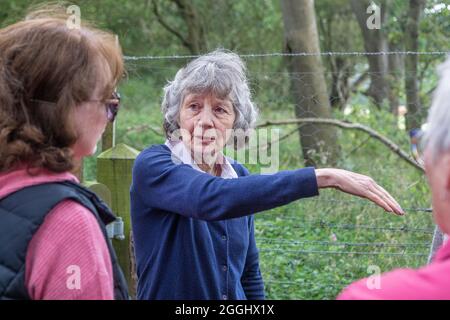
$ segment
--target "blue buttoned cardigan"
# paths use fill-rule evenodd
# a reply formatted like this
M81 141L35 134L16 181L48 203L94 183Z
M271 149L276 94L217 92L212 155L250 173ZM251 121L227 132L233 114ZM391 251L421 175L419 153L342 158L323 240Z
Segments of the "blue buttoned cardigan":
M146 149L137 157L133 170L133 180L131 188L131 211L138 279L137 298L149 300L156 299L170 300L215 299L264 299L264 285L259 266L258 250L255 241L253 214L280 206L302 198L318 195L318 187L314 168L306 168L267 175L250 175L246 168L233 160L229 160L238 175L236 179L225 179L201 172L186 164L174 162L169 148L165 145L155 145Z

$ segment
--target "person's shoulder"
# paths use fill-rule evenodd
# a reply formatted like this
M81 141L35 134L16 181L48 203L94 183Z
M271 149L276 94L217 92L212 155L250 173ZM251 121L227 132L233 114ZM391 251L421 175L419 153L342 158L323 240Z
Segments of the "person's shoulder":
M165 158L170 158L171 156L171 152L169 148L165 145L163 144L155 144L153 145L152 145L140 152L135 161L135 167L138 167L143 164L147 165L156 161L162 157Z
M164 144L154 144L141 151L137 158L147 157L156 155L161 154L171 154L171 152L169 148Z
M46 242L52 243L52 245L62 245L62 247L73 245L79 246L80 242L92 244L91 249L95 247L98 241L104 242L104 238L99 224L93 213L88 209L76 201L68 199L61 202L50 211L45 220L34 237L35 243Z
M391 271L379 276L374 275L368 278L357 281L349 286L339 295L338 299L347 300L383 300L416 299L450 299L450 293L447 288L450 284L450 279L446 276L450 271L450 262L436 263L417 269L398 269Z
M151 180L156 182L160 176L172 171L171 170L179 166L180 163L176 157L172 153L168 146L163 144L159 145L153 145L142 151L135 160L132 171L133 173L133 180L135 183L144 182L148 183L150 178Z
M26 286L32 299L69 299L84 298L94 295L98 299L112 298L112 265L106 239L97 220L91 211L74 200L64 200L49 212L44 222L33 237L27 249L26 264ZM76 266L83 270L83 277L86 281L82 289L75 292L66 290L65 283L60 281L67 275L68 266ZM87 284L97 277L98 281L92 284ZM97 295L93 290L99 290Z
M51 226L60 229L60 230L66 228L73 236L84 235L90 235L97 239L104 238L99 224L93 213L87 208L78 202L73 200L68 199L61 202L50 212L48 221Z

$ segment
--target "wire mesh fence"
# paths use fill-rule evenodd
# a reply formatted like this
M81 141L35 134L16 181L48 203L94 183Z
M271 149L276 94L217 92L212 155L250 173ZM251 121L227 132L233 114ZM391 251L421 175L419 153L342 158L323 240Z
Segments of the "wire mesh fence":
M384 72L368 72L366 59L368 55L391 56L417 55L421 59L425 57L433 62L419 65L419 79L423 105L419 112L423 121L436 80L433 68L448 55L448 51L430 52L332 52L287 54L283 53L240 54L247 64L249 80L254 99L260 110L260 122L310 117L315 118L332 118L347 123L361 123L393 142L394 148L388 148L368 133L340 128L329 130L330 126L322 124L286 124L270 126L278 129L278 171L304 167L306 155L319 167L330 163L331 152L327 142L332 141L337 149L332 162L335 166L369 175L393 194L408 215L401 218L386 213L372 203L330 190L321 191L320 197L301 200L256 216L256 239L260 252L261 271L265 280L267 296L274 299L292 299L305 298L332 299L347 285L357 279L369 276L368 267L375 265L383 272L398 267L419 267L427 262L434 229L429 192L423 172L410 165L392 150L401 150L413 161L410 139L406 130L404 110L413 109L406 106L404 80L410 72L406 70L392 70ZM118 121L117 140L141 150L151 144L164 142L160 105L163 87L187 61L194 59L197 55L171 55L167 56L126 56L129 78L122 87L125 112ZM325 66L324 71L310 72L289 72L286 66L286 58L302 59L311 56L320 56ZM383 93L385 101L379 105L373 98L373 82L385 77L388 90ZM344 69L328 71L333 58L344 58L352 63ZM321 74L326 82L325 93L308 90ZM328 104L326 113L318 113L323 101L316 96L326 94ZM260 173L261 163L244 164L251 172Z

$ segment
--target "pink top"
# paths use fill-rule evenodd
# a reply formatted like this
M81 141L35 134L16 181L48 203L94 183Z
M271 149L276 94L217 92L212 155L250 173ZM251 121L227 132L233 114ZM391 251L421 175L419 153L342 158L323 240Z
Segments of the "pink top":
M343 300L357 299L372 300L376 299L391 300L450 300L450 241L447 241L438 251L432 263L418 270L408 269L400 269L389 272L382 275L379 282L379 290L375 287L376 282L373 274L368 284L367 279L360 280L347 287L337 298Z
M27 251L25 280L29 295L33 300L56 299L65 300L78 299L83 300L114 299L112 268L110 257L106 242L97 221L90 211L76 202L69 199L59 204L48 214L43 223L31 240ZM7 173L0 173L0 199L12 193L25 187L49 182L68 181L78 182L77 178L69 173L57 174L44 170L36 176L30 176L24 168Z

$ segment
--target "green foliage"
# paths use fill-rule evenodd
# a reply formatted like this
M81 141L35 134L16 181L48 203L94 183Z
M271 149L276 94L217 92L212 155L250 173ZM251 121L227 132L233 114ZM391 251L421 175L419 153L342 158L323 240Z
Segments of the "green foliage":
M275 299L333 299L344 286L357 279L371 275L366 269L371 265L379 266L383 272L396 267L416 267L425 264L431 233L412 231L370 230L363 227L394 228L432 229L432 220L429 213L410 211L409 208L430 208L429 191L424 176L388 150L384 145L361 132L341 129L338 140L342 150L339 167L351 170L372 176L394 196L408 213L406 217L398 217L387 213L365 200L357 199L333 190L323 190L318 198L304 199L276 209L256 215L256 238L260 249L261 267L265 281L268 298ZM137 79L133 78L123 83L120 89L124 96L124 107L120 112L117 124L117 143L124 142L140 150L154 143L164 143L164 138L151 130L129 131L130 127L149 125L153 128L161 128L162 119L159 109L162 83L157 83L150 77ZM336 118L362 123L379 131L397 143L406 151L409 146L406 133L395 128L395 119L391 114L381 111L375 112L365 104L356 105L348 115L336 111ZM280 170L295 169L303 166L298 136L295 134L280 142ZM261 121L288 118L292 113L292 107L283 110L267 107L261 109ZM95 177L95 167L93 159L88 159L86 169L88 177ZM417 244L417 246L395 247L376 245L378 243ZM262 92L255 97L257 101L271 101L266 95L274 92ZM280 127L280 136L290 132L295 126ZM258 173L262 167L258 165L247 165L251 172ZM365 246L340 245L339 243L355 243L370 244ZM338 253L354 251L358 254ZM362 228L344 228L350 225ZM369 255L374 252L387 254ZM326 246L320 242L330 242ZM404 253L398 256L391 254Z
M342 151L337 166L371 176L396 197L408 214L405 218L390 215L366 201L357 199L332 190L321 191L321 197L301 200L256 216L256 236L261 253L261 268L265 280L268 299L333 299L345 285L356 279L369 276L367 266L378 265L383 272L395 267L418 267L426 262L426 257L411 254L426 254L431 237L429 233L417 231L432 228L431 214L410 209L430 207L429 192L424 176L395 155L379 142L369 138L364 133L348 130L339 130L338 142ZM266 53L283 51L283 26L279 0L246 1L236 0L214 1L192 0L206 31L207 50L222 47L242 53ZM141 150L152 144L164 142L160 105L163 86L187 60L164 60L138 61L127 61L129 77L120 87L124 103L117 121L117 143L124 143ZM72 2L81 6L82 17L118 34L126 55L176 55L190 54L178 38L160 25L151 9L151 1L78 0ZM294 114L294 104L290 96L290 80L281 57L246 59L254 98L261 111L261 121L292 118ZM363 43L357 23L346 0L316 0L317 23L319 27L321 49L327 51L363 51ZM339 119L362 123L382 133L406 150L410 147L407 134L397 128L394 116L385 111L379 111L370 104L365 95L366 81L352 95L346 112L336 110L334 116ZM421 23L420 51L448 51L449 25L449 9L437 12L427 11ZM388 1L390 13L386 27L390 42L402 43L407 1ZM280 170L303 167L298 134L292 134L280 142ZM444 57L420 56L421 94L426 106L429 102L430 93L436 84L435 67ZM331 83L332 64L342 63L344 73L350 74L352 82L368 68L365 57L345 57L340 60L324 56L327 81ZM22 19L27 6L45 1L14 0L0 2L0 28ZM175 29L185 36L187 29L173 1L158 1L163 18ZM96 158L85 159L85 180L96 180ZM401 228L405 226L419 230L408 231L369 229L362 226ZM417 244L403 247L375 246L376 243ZM404 94L403 84L399 84L395 91L402 102ZM290 133L296 126L282 126L280 136ZM429 0L426 8L430 10L443 1ZM247 165L251 172L260 173L260 165ZM343 245L338 243L364 243L373 245L359 246ZM376 255L362 254L374 252L385 253ZM354 250L360 254L343 254ZM355 228L344 228L349 225L361 227ZM404 253L397 256L388 253Z

